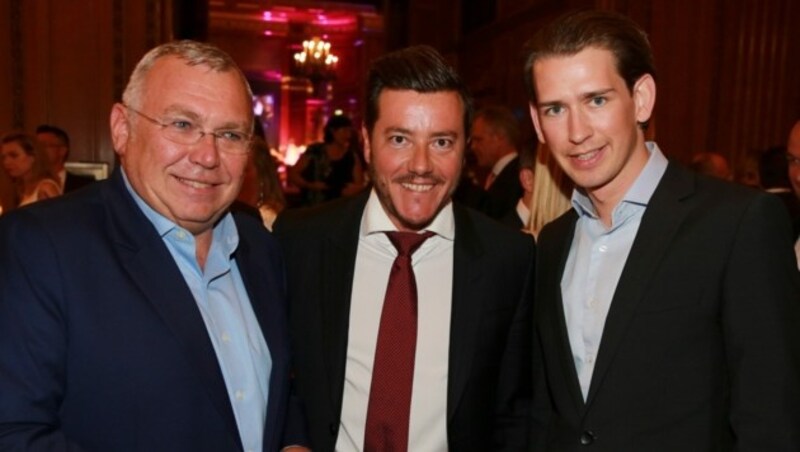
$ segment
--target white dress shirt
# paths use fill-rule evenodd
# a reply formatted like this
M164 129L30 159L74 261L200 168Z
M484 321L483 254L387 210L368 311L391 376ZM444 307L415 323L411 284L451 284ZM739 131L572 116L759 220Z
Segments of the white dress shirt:
M447 451L447 387L453 268L453 244L455 229L452 208L450 203L437 216L427 230L436 234L425 241L411 258L418 290L418 328L410 415L409 450L430 452ZM378 331L384 298L391 268L398 253L383 231L396 231L373 190L362 216L351 300L349 330L341 420L336 446L338 452L363 451L367 410Z

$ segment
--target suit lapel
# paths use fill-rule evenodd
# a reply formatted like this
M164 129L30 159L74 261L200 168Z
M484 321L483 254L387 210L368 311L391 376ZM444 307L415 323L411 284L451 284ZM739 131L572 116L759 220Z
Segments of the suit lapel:
M486 264L483 259L483 244L464 208L454 203L453 208L455 224L454 258L449 357L448 386L447 402L448 408L448 420L452 419L468 381L473 358L479 338L477 332L480 319L481 305L487 292L482 286L482 268Z
M269 350L272 363L272 377L269 381L269 397L266 415L263 444L267 447L278 443L275 435L280 433L277 428L280 409L285 409L285 405L280 403L280 394L285 394L289 389L285 387L287 379L281 377L289 374L289 359L288 344L285 339L288 335L286 317L282 302L285 298L282 281L278 279L281 270L265 264L273 261L265 256L256 256L242 228L238 228L240 239L235 255L236 262L244 283L252 307Z
M637 307L643 297L654 274L687 213L687 209L681 201L694 191L694 180L691 174L669 164L668 168L649 202L614 294L605 324L597 361L594 369L586 406L591 404L616 353Z
M567 391L570 395L577 415L583 410L584 402L573 358L567 329L561 290L561 281L574 236L576 222L578 218L574 210L570 210L567 215L556 221L551 228L553 237L549 237L548 241L540 243L542 265L537 265L541 282L537 282L544 292L536 295L536 300L555 300L554 304L544 305L542 309L541 320L536 323L542 334L550 338L549 343L557 344L556 363L562 369L560 373L564 379L550 384L565 384ZM544 243L551 243L554 245L547 248L543 247Z
M322 316L326 366L328 373L329 392L334 412L341 413L348 342L351 298L361 218L370 192L366 192L345 205L323 240L321 253L322 259L322 275L318 299L320 303L319 308Z
M104 190L105 203L109 211L109 223L108 228L118 245L121 264L139 288L145 299L158 314L175 337L183 350L186 358L197 370L207 392L236 441L241 445L238 429L218 361L203 320L192 295L171 255L151 224L140 210L125 188L119 169Z

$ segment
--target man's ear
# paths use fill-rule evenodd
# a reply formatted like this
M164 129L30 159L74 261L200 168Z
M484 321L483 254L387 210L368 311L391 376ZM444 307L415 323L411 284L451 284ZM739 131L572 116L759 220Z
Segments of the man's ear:
M636 119L637 123L647 123L650 119L654 108L656 97L656 87L655 82L651 74L643 74L636 82L633 87L632 94L636 110Z
M529 103L529 110L530 114L538 139L540 143L545 143L544 135L543 135L539 121L538 115L538 111L536 107L533 103Z
M368 130L367 130L366 126L362 125L361 131L364 148L364 158L367 164L370 164L371 158L371 144Z
M130 126L127 115L127 110L125 106L117 102L112 108L110 116L110 125L112 142L115 152L121 157L125 155L127 145L130 135Z

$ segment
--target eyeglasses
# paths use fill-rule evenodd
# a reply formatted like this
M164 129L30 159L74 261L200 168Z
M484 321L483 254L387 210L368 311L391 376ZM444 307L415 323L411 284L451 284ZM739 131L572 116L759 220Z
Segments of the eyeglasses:
M208 131L204 130L198 125L189 120L180 118L167 118L166 122L162 122L147 115L129 106L123 105L129 110L133 112L155 125L160 127L163 137L177 144L188 145L192 145L197 143L206 135L211 135L214 139L215 144L220 151L232 154L246 154L250 151L252 135L239 130L224 130Z

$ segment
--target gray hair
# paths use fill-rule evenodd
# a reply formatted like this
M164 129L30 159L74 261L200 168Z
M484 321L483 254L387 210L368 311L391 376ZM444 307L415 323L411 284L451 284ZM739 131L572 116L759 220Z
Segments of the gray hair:
M252 91L246 78L234 60L225 52L216 46L191 40L180 40L166 43L153 48L143 56L134 69L122 96L123 104L138 108L140 103L146 75L160 58L173 56L185 61L188 66L204 65L216 72L228 72L232 71L240 78L248 96L247 103L252 101Z

